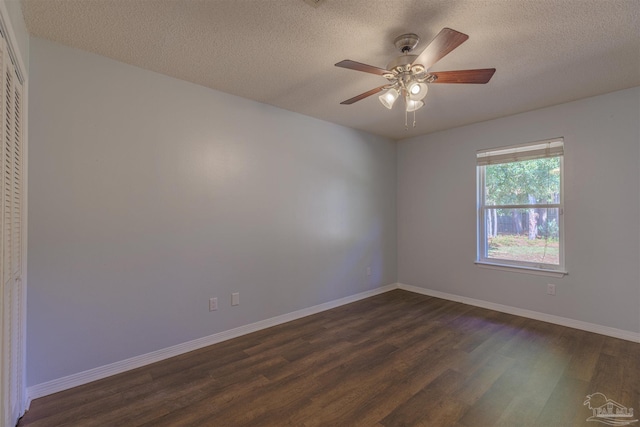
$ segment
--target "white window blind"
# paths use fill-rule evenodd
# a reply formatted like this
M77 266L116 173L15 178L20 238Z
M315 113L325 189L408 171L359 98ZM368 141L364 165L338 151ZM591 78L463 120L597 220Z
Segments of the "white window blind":
M564 152L563 147L563 138L556 139L526 144L517 145L492 149L481 150L477 151L477 165L481 166L494 164L498 164L553 157L563 156Z

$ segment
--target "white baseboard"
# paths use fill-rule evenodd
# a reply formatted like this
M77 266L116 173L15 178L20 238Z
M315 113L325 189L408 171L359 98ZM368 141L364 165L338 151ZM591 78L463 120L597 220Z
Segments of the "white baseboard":
M408 291L425 295L453 301L488 309L555 324L608 336L634 342L640 342L640 333L613 328L563 317L519 308L490 302L461 296L409 285L400 283L396 283L397 288Z
M32 386L27 388L27 397L26 408L29 408L30 402L34 399L58 392L124 372L195 350L224 341L264 329L314 314L393 290L398 288L397 284L393 284L360 293L268 319L239 327L159 350L124 360Z

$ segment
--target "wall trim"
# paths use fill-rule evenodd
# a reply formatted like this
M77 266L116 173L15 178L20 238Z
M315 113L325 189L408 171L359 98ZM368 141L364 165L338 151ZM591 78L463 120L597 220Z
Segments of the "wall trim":
M21 54L25 53L18 50L13 46L17 46L17 39L15 31L14 31L6 5L3 0L0 4L0 32L6 35L9 54L17 74L19 80L24 85L27 79L26 76L26 68Z
M160 361L192 351L224 341L321 312L387 292L399 288L395 283L374 289L292 312L193 340L155 351L74 374L32 386L27 388L27 409L32 400L121 373Z
M420 294L448 300L510 314L581 330L595 333L629 341L640 343L640 333L633 332L577 320L525 309L490 302L447 293L424 288L400 283L396 283L398 289L404 290Z

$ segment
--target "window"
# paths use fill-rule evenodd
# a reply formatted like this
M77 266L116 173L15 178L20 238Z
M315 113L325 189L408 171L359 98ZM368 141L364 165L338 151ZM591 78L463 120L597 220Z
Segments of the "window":
M477 151L477 173L478 207L477 211L478 231L477 263L564 273L563 222L563 138L529 144Z

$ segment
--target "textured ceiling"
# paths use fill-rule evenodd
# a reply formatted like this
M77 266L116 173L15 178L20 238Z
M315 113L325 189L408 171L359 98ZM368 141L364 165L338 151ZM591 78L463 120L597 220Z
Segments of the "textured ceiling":
M640 0L324 0L316 8L301 0L22 0L24 16L30 34L208 87L339 124L398 139L490 119L640 85ZM393 45L394 37L410 31L421 36L418 52L445 26L470 35L470 39L432 67L432 71L496 67L494 78L486 85L437 84L430 87L425 107L416 112L417 127L404 130L404 114L399 105L389 111L373 96L349 106L338 103L386 82L383 77L335 67L335 63L346 58L384 68L398 53Z

